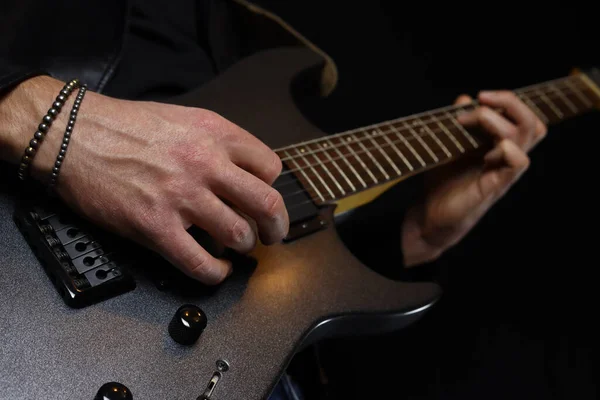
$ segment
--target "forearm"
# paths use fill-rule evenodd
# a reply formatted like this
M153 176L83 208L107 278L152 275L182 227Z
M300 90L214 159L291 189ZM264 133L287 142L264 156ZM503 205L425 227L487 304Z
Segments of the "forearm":
M21 162L22 157L43 117L51 106L65 83L48 76L38 76L24 81L0 98L0 160L17 165ZM68 119L68 114L75 97L71 95L54 121L44 140L40 145L31 167L32 174L39 176L49 173L56 155L62 135L55 131L65 129Z

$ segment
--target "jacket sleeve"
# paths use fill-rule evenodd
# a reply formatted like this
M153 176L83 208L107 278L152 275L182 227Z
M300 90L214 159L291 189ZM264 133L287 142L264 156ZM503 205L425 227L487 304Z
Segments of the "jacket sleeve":
M19 65L0 57L0 96L5 94L11 90L20 83L32 77L42 75L48 75L48 73L41 69Z

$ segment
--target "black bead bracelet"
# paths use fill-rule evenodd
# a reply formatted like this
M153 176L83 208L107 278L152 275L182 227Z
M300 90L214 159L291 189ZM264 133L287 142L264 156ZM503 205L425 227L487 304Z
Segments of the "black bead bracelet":
M64 161L77 116L80 107L87 90L87 85L83 84L79 89L79 91L72 108L64 135L62 143L51 174L49 188L51 189L55 186L58 179L61 167Z
M80 86L79 79L74 79L65 85L56 98L51 107L43 118L38 128L25 151L20 164L18 172L18 176L20 180L25 180L28 174L28 170L36 154L39 147L43 141L49 129L56 117L60 112L66 101L74 89Z

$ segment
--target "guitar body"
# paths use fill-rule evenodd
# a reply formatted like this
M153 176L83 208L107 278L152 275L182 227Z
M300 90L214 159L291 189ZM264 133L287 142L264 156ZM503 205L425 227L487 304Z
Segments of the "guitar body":
M15 399L91 399L105 382L116 381L126 385L137 399L195 399L203 393L217 369L217 360L225 360L230 367L221 376L209 399L258 400L268 396L294 354L304 346L322 338L343 335L378 333L400 329L417 320L439 297L441 288L431 283L403 283L384 278L357 260L341 242L335 231L334 206L320 209L323 228L289 242L266 247L258 247L251 257L242 257L234 266L235 273L218 288L199 288L195 291L159 288L146 271L152 265L142 265L133 271L137 285L135 290L81 309L72 309L64 304L12 220L16 197L12 182L3 177L0 181L0 258L1 262L0 283L0 397ZM261 53L244 60L207 85L173 100L174 103L211 109L243 127L274 148L325 135L306 120L298 110L291 94L290 86L295 78L322 60L306 49L282 48ZM192 303L204 310L209 323L196 343L188 348L175 343L168 334L167 327L175 311L184 303Z

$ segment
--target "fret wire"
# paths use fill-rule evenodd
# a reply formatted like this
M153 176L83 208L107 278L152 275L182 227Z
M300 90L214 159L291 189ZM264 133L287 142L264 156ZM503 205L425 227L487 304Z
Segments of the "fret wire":
M406 121L402 121L402 123L407 130L411 133L412 137L418 141L421 145L428 153L436 163L440 160L438 158L435 154L431 149L424 141L420 135L418 135L410 125L408 125ZM390 125L393 130L395 131L396 135L400 137L404 137L395 127L394 125ZM426 164L424 160L419 156L420 161L424 167Z
M328 139L325 140L334 148L334 150L337 152L341 159L343 159L345 162L355 175L359 181L363 186L364 188L368 187L364 181L347 159L332 142Z
M549 124L549 120L546 116L536 104L529 99L529 97L521 93L517 93L517 96L523 100L537 115L545 124Z
M356 190L354 186L340 167L335 160L331 157L327 151L323 151L323 152L328 159L333 165L344 179L351 189L354 191ZM341 189L344 195L345 195L345 191L342 186L342 185L338 183L339 188ZM324 149L325 148L321 143L317 142L318 146ZM337 184L337 179L336 182Z
M594 95L593 102L600 102L600 88L586 76L584 75L579 75L578 77L578 81L584 83L584 85L587 89L591 90Z
M576 96L587 106L590 108L594 105L583 95L583 94L580 89L579 91L576 86L571 83L568 79L564 79L565 84L573 93ZM358 175L352 166L341 152L337 149L335 145L328 140L326 141L333 147L336 152L348 165L353 171L357 177L358 179L362 181L364 187L366 188L366 184L365 183L362 179L359 174ZM408 148L413 150L413 155L415 155L418 159L418 153L414 152L414 151L408 142L406 138L402 135L400 133L393 125L388 126L391 128L390 133L394 131L396 135L400 138L402 142L404 142L407 147ZM312 191L313 190L324 200L323 196L320 193L316 187L316 186L309 177L305 174L304 173L303 169L299 166L295 160L293 160L294 163L298 169L296 170L300 170L303 174L312 187ZM467 130L461 125L457 123L457 122L453 116L447 112L446 111L446 115L454 125L466 134L467 140L470 136ZM394 147L394 142L389 139L386 134L381 129L377 128L384 137L384 139L390 144L382 146L389 146L393 147L395 151L398 150ZM354 186L348 178L343 172L341 168L339 170L351 187L355 190ZM336 161L335 163L335 158L333 158L326 152L325 152L329 160L329 162L331 162L337 165ZM419 135L415 135L413 130L409 127L408 126L410 132L412 132L415 137L415 139L419 139L420 137ZM295 172L295 170L290 170L283 173L282 174L282 175L288 173ZM286 150L285 154L292 159L294 158L294 157L290 155ZM557 88L555 86L553 92L557 92ZM312 141L320 140L324 139L322 138L318 138L320 139L315 139ZM449 106L451 107L444 107L445 110L454 106ZM309 188L305 188L304 191L311 189L310 186ZM401 119L411 118L409 117L403 117ZM305 164L309 165L307 161L305 159ZM319 143L317 144L321 147L324 147ZM543 83L539 85L543 85L548 83ZM561 96L560 92L559 94L558 92L559 97ZM525 96L527 101L528 100L527 96ZM378 124L383 126L383 123ZM408 161L404 159L405 163ZM412 138L408 138L409 141ZM475 145L477 145L477 142L475 142ZM331 137L335 136L334 134L333 136L329 136ZM395 143L399 143L400 142L395 142ZM321 151L325 151L323 150L318 150ZM549 87L552 85L548 85ZM579 82L583 83L582 81ZM532 103L531 101L528 102ZM402 154L401 151L400 154ZM421 161L423 161L422 158ZM410 165L410 163L407 164Z
M576 78L576 75L571 75L573 76L562 77L526 86L516 89L515 92L535 92L541 87L548 86L546 85L551 84L560 85Z
M295 148L296 153L299 155L304 162L310 169L317 178L321 183L330 195L332 199L335 199L335 196L330 188L325 182L319 173L315 170L314 166L310 164L306 158L301 153L298 148Z
M376 148L383 156L394 170L398 176L402 175L401 171L395 164L387 154L388 153L384 152L382 148L376 140L374 140L372 136L377 136L377 131L375 130L374 129L371 136L367 131L366 133L370 140L375 146Z
M444 124L442 124L432 113L431 118L431 120L435 122L446 134L450 140L454 143L461 153L464 153L465 151L464 147L460 144L456 138L451 134Z
M560 89L556 88L556 86L552 84L547 85L554 90L552 92L556 93L567 106L570 110L572 113L577 114L579 111L573 102L572 102L564 95Z
M468 131L462 125L457 122L456 118L451 115L450 113L446 112L445 114L447 115L448 119L452 122L454 126L456 126L463 135L474 147L478 149L479 145Z
M406 158L404 155L395 145L388 137L388 135L384 133L381 129L377 128L377 131L379 131L381 137L383 137L386 141L398 155L406 165L409 169L411 171L415 170L414 169L412 165Z
M312 157L317 161L318 165L319 165L323 168L330 178L338 188L342 195L345 195L345 191L339 183L334 177L325 163L322 162L315 154L316 153L312 153ZM331 197L336 197L334 196L333 196L333 192Z
M394 119L365 126L330 135L327 137L332 138L339 137L366 129L371 129L380 127L386 124L398 123L411 118L415 118L419 116L424 116L432 111L426 111L409 116L405 116ZM513 91L517 94L529 91L535 91L537 87L546 85L551 82L567 81L567 79L581 78L576 75L574 76L559 78L553 80L532 85L522 88ZM303 145L317 141L322 140L322 138L316 138L279 148L275 151L281 151L293 147ZM433 111L438 112L453 111L463 108L466 105L449 105L444 107L441 107ZM575 83L589 89L588 85L580 79L576 79Z
M352 182L343 170L327 151L324 151L324 153L329 160L329 161L333 163L333 164L340 174L345 180L346 182L352 190L352 191L356 191L356 189L353 183ZM317 142L318 145L324 149L326 147L319 142Z
M538 90L536 91L540 96L540 97L545 104L550 108L559 119L563 119L564 115L545 95Z
M353 171L359 180L361 180L363 184L363 186L366 186L365 182L362 179L358 173L353 169L351 164L346 160L345 156L341 153L335 148L336 146L330 142L329 143L340 156L340 158L344 160ZM389 126L396 134L404 143L410 146L406 147L412 148L409 144L407 140L413 140L410 138L406 138L398 132L396 128L392 125ZM420 141L422 140L419 135L415 134L414 130L409 126L405 123L408 129L412 133L416 140ZM423 141L422 146L424 143L424 148L428 148L428 147ZM453 118L449 118L453 123L457 124L453 120ZM294 172L293 170L291 171L287 171L284 173L289 173ZM360 152L354 152L355 154L359 154L363 152L358 151ZM432 153L430 153L434 158L435 156L432 151ZM289 153L285 152L287 153L289 157L293 158L293 157L289 155ZM348 145L344 143L345 147L346 146ZM460 127L462 126L460 125L456 125ZM414 155L418 156L418 153ZM383 145L384 147L388 145ZM297 168L301 169L299 166ZM398 143L400 142L396 142L394 143ZM332 160L336 160L334 159L332 158Z
M382 173L385 179L388 180L390 179L389 174L385 171L381 165L373 156L370 151L366 148L362 142L362 141L357 140L359 139L352 135L357 141L358 142L360 147L365 151L368 157L372 160L374 164Z
M428 132L429 136L437 143L447 156L449 158L453 156L447 148L431 130L420 118L418 118L414 121L413 122L413 126L421 125L421 128L420 132L421 134L423 130Z
M345 142L343 138L340 138L340 139L350 151L354 157L373 180L375 184L379 182L378 181L371 171L368 169L366 165L360 157L359 159L359 157L351 146L347 144L347 141L352 141L349 139Z
M407 124L405 124L407 129L417 136L413 138L406 138L392 125L389 126L390 129L393 130L400 139L407 144L409 140L418 140L422 138L423 137L419 135ZM338 152L341 156L340 158L341 158L348 157ZM333 147L330 147L335 149L336 146L330 142L331 146ZM357 151L356 154L359 154L364 153L363 151ZM428 148L427 144L423 142L424 147ZM432 157L436 157L434 153L432 151ZM454 119L450 118L451 122ZM287 160L284 157L283 161ZM343 147L348 145L344 144ZM457 126L461 127L461 124ZM391 133L391 131L390 131L386 133ZM358 141L362 139L357 139L357 141ZM384 147L388 145L383 145ZM289 156L293 158L295 157L291 156ZM363 139L361 140L366 140L367 139ZM393 142L396 143L400 143L398 142ZM342 147L343 146L338 146L338 147ZM419 154L415 152L417 155ZM436 132L438 132L437 129Z
M415 139L407 138L399 132L393 124L388 125L390 128L395 134L403 143L415 157L420 163L424 168L426 165L425 161L423 159L413 146L410 144L408 140L413 140ZM426 148L426 144L422 143L423 148ZM395 143L392 139L391 144ZM386 135L387 137L387 132Z
M313 188L321 200L321 201L325 201L325 199L319 190L318 190L313 182L308 176L304 170L305 169L300 168L298 164L295 160L296 159L292 159L292 160L303 176ZM286 149L285 153L289 156L291 155L289 154Z
M593 104L587 97L583 95L583 92L575 87L571 82L567 81L566 83L573 92L577 98L578 98L583 102L585 106L589 108L593 107Z

